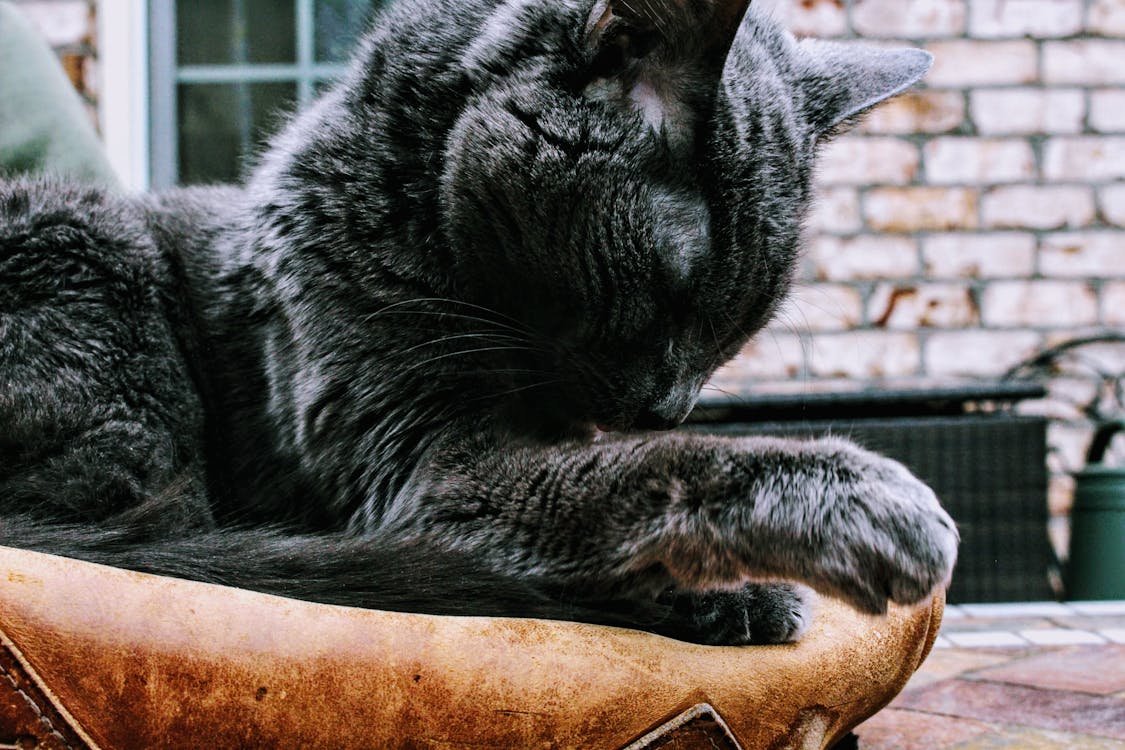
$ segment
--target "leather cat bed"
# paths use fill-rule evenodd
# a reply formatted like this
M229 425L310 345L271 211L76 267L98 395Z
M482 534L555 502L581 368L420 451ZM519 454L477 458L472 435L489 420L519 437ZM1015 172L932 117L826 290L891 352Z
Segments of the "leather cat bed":
M938 632L944 597L918 609L893 608L886 618L865 617L836 602L822 601L812 629L799 645L738 648L700 647L632 631L561 622L420 616L310 604L211 585L133 573L36 553L0 548L0 747L79 748L452 748L825 748L890 701L926 657Z

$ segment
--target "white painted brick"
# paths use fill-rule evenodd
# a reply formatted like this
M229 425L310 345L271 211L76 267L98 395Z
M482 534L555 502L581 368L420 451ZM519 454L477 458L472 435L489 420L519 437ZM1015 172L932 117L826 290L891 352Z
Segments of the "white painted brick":
M863 323L863 301L860 292L852 286L836 284L816 284L797 286L779 311L772 327L800 333L838 331L854 328Z
M818 172L819 183L827 185L840 184L888 184L897 185L910 183L918 173L920 159L917 147L908 141L895 138L849 137L837 139L822 151Z
M985 278L1030 276L1035 270L1036 240L1034 235L1020 233L995 232L983 234L944 233L925 238L922 247L925 275L935 278Z
M1077 282L1049 281L997 281L988 285L982 296L982 319L985 326L1055 328L1096 324L1099 316L1097 295L1089 284Z
M847 281L882 278L899 278L917 276L919 269L919 259L915 241L909 238L886 235L862 235L850 238L821 237L813 243L809 253L813 276L818 280Z
M1089 21L1088 30L1095 34L1103 36L1113 36L1120 37L1125 36L1125 0L1094 0L1089 12Z
M999 331L972 330L966 331L934 333L928 337L925 346L925 366L928 375L950 377L972 377L997 376L1035 352L1041 344L1042 336L1034 331Z
M1059 459L1059 466L1054 468L1066 474L1086 466L1086 453L1090 447L1090 442L1093 438L1093 425L1058 422L1047 424L1047 443Z
M982 201L982 213L984 225L989 228L1012 229L1026 228L1047 230L1067 227L1074 228L1086 226L1093 221L1095 214L1093 191L1088 187L1044 186L1010 186L997 188L986 193Z
M1118 183L1099 188L1098 199L1098 206L1103 219L1108 223L1116 226L1125 227L1125 184Z
M32 24L53 47L58 47L76 45L86 41L92 30L89 4L84 0L52 0L51 2L17 3L16 7L30 20Z
M906 2L899 0L854 0L852 22L855 30L860 36L890 38L923 38L944 37L960 35L966 28L965 0L913 0Z
M1074 481L1073 476L1066 474L1059 474L1050 477L1048 481L1048 507L1049 515L1053 517L1064 517L1069 515L1073 509L1074 489Z
M792 395L803 395L821 393L836 393L861 391L864 387L862 381L841 378L827 379L815 379L806 375L796 379L782 380L756 381L753 385L755 393L762 393Z
M1100 182L1125 179L1125 137L1104 137L1060 137L1050 139L1045 146L1043 171L1045 179L1053 181ZM1125 56L1121 62L1125 68Z
M969 27L971 36L986 38L1004 38L1028 36L1038 38L1063 37L1079 33L1083 26L1083 0L972 0Z
M980 85L1016 85L1034 82L1038 75L1038 56L1035 43L1024 40L986 42L966 40L951 40L929 43L926 48L935 55L935 65L925 80L930 86L966 87Z
M1020 182L1034 179L1036 172L1035 156L1028 141L1014 139L1004 140L951 137L942 137L934 140L925 145L924 153L927 183L936 184L970 184Z
M1038 89L1018 88L1014 89L986 89L973 91L970 95L970 109L973 120L980 132L985 135L1028 134L1063 134L1082 132L1086 106L1083 91L1076 89Z
M1090 125L1095 131L1111 133L1125 132L1125 90L1117 89L1106 89L1092 92L1090 106Z
M811 373L820 377L873 378L904 377L917 374L920 363L920 350L917 338L914 334L871 331L859 331L842 334L823 335L814 337L809 348L809 368Z
M1104 372L1113 372L1118 373L1125 372L1125 348L1115 341L1101 344L1093 344L1082 348L1083 362ZM1067 340L1067 332L1060 332L1056 335L1048 337L1048 345L1057 344Z
M979 312L970 287L964 284L898 284L884 283L876 286L868 305L868 319L872 325L893 330L914 330L920 328L963 328L979 324Z
M1052 234L1043 239L1040 252L1040 270L1043 275L1051 277L1125 277L1125 232L1108 232L1081 232Z
M842 234L854 234L862 228L859 197L858 191L852 187L820 188L815 201L808 226L815 231Z
M1043 54L1044 80L1049 84L1109 85L1125 83L1125 66L1121 62L1125 57L1125 40L1084 39L1073 41L1044 42Z
M781 3L777 9L777 16L787 28L800 37L828 38L842 36L848 32L848 26L845 4L837 0L801 0Z
M751 381L766 379L788 379L800 376L804 367L804 344L798 336L766 331L749 343L736 358L717 371L710 382L718 388L735 392L743 391Z
M1125 282L1111 282L1104 285L1101 291L1101 312L1103 324L1115 326L1125 326Z
M1022 416L1041 416L1049 419L1064 420L1081 420L1085 418L1081 403L1090 403L1096 395L1096 386L1091 382L1095 395L1088 395L1089 388L1082 391L1085 401L1080 402L1071 398L1070 391L1076 391L1070 385L1080 381L1074 378L1063 379L1068 385L1066 389L1055 387L1060 379L1056 378L1045 382L1050 391L1048 397L1020 402L1015 410ZM1052 492L1058 494L1069 490L1061 480L1053 485L1048 485L1048 500L1056 509L1061 507L1060 503L1069 503L1069 498L1052 496ZM1058 476L1070 479L1069 475L1062 474Z
M1047 530L1048 538L1056 555L1061 559L1067 560L1070 540L1070 519L1067 517L1064 518L1052 517L1048 520Z
M869 226L876 230L885 232L942 231L954 229L975 229L978 225L978 207L979 195L976 190L964 188L910 187L906 188L880 188L869 191L864 199L864 216Z
M81 75L82 83L82 93L91 99L96 101L100 93L99 88L101 84L99 70L99 60L91 54L83 58L82 63L82 71ZM97 122L97 117L95 112L94 121Z
M868 115L860 131L875 134L945 133L957 129L965 120L965 100L960 91L923 90L907 93L879 106Z

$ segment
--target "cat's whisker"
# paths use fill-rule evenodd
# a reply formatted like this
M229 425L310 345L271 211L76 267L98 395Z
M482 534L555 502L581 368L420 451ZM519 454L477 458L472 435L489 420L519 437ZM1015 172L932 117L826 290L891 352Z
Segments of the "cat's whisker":
M724 394L732 399L736 405L748 405L750 402L748 398L745 394L741 394L727 390L712 384L706 384L702 390L712 391Z
M408 348L404 349L402 353L410 353L427 347L458 340L471 339L475 339L492 343L503 341L525 343L523 339L508 334L485 332L476 332L472 333L468 333L446 336L424 342Z
M450 352L433 357L417 362L401 371L406 373L439 361L475 354L509 351L535 351L537 350L524 346L498 346L494 347L484 347Z
M523 322L511 316L496 310L476 304L450 298L434 297L428 298L416 298L393 303L371 314L367 320L385 313L400 312L456 317L488 323L520 332L524 334L533 333ZM449 313L438 310L416 311L400 311L399 308L412 304L435 304L435 303L456 305L469 308L508 321L507 323L492 319L466 315L462 313Z
M708 313L706 320L710 330L715 347L716 358L720 361L724 361L723 348L720 342L713 320Z
M365 325L381 315L393 315L420 316L455 319L469 321L499 327L521 335L527 335L527 332L504 323L476 316L432 310L392 310L387 308L370 314L364 320Z
M485 395L471 401L475 402L498 399L535 389L542 388L564 383L565 381L561 379L544 381L518 387L497 393Z
M477 304L450 298L433 298L432 301L437 301L455 304L474 309L502 318L526 330L528 330L525 324L518 319L494 309Z

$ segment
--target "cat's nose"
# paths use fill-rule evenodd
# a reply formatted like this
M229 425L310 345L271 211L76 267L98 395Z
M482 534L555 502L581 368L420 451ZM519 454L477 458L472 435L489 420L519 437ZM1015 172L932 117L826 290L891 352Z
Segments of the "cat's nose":
M683 420L682 418L673 417L650 410L641 410L634 419L633 428L641 430L670 430L679 426Z
M634 428L648 430L668 430L680 426L694 407L698 392L696 388L682 387L676 387L654 402L640 409L634 420Z

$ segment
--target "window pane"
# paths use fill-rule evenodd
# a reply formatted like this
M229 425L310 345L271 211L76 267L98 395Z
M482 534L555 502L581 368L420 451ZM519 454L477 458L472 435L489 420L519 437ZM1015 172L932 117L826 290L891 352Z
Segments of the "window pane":
M179 65L258 63L293 63L296 55L295 0L179 0L176 4L177 28L177 57Z
M315 21L315 54L318 62L343 62L349 58L359 37L365 29L374 7L380 4L377 0L316 0Z
M249 84L183 84L179 85L179 171L181 184L192 184L236 181L241 177L245 158L253 153L283 123L282 112L291 110L296 99L297 89L295 82Z

